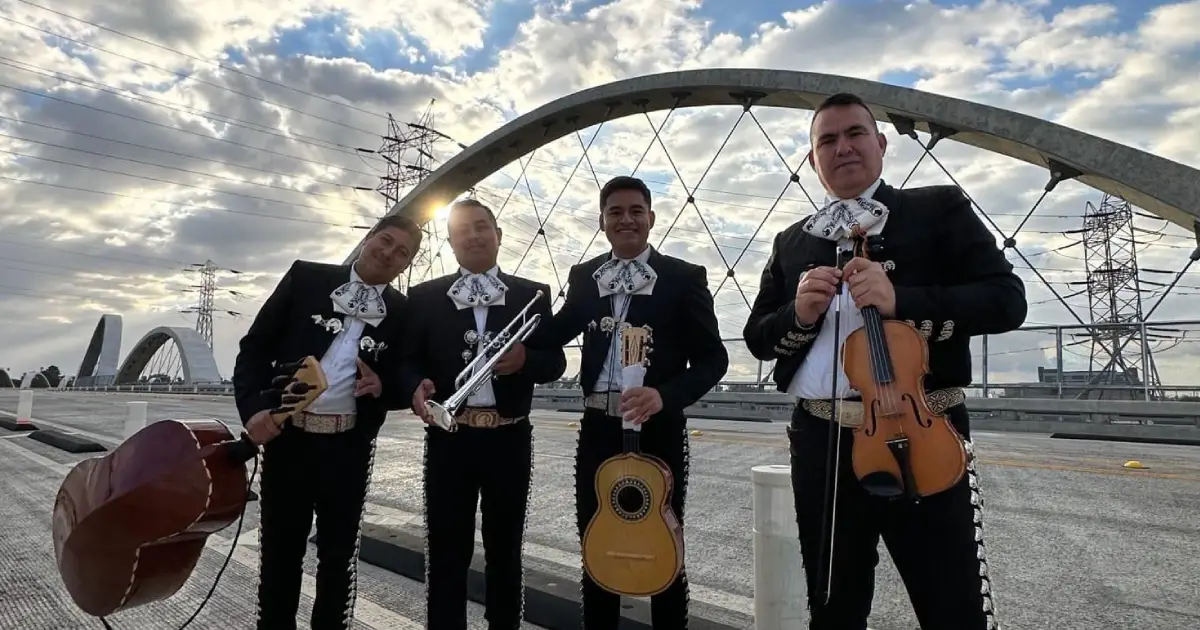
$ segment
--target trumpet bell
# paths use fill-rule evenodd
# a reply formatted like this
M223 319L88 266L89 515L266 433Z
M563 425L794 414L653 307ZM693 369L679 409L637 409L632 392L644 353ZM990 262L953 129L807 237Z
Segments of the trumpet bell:
M426 411L432 417L435 424L439 427L448 432L455 432L457 429L457 423L451 410L443 405L433 401L426 401Z

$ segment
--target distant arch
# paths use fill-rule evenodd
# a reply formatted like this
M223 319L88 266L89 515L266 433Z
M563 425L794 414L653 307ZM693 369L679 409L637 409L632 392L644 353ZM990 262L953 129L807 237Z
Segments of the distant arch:
M11 388L15 387L15 385L11 378L10 374L5 370L0 370L0 388Z
M184 384L189 385L203 383L219 383L221 380L212 351L198 332L191 328L162 326L152 330L142 337L125 358L116 374L115 385L124 385L137 384L138 379L156 352L169 341L174 341L181 359Z
M116 314L104 314L97 323L78 370L74 385L78 387L105 386L113 384L118 373L120 358L120 348L122 340L122 317Z
M27 371L23 376L20 385L20 389L43 388L50 388L50 381L42 371Z

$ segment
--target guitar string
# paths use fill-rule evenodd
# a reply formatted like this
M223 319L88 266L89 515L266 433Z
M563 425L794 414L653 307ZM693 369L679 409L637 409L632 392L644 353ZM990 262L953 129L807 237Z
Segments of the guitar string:
M244 519L248 501L244 501L238 519L238 524L228 552L221 567L217 573L209 590L193 614L178 629L183 630L193 622L211 599L225 571L228 566L237 547L239 537L244 523ZM259 457L255 455L253 468L246 487L246 496L248 497L252 490L252 486L259 469ZM106 630L114 630L106 618L102 616L98 618Z

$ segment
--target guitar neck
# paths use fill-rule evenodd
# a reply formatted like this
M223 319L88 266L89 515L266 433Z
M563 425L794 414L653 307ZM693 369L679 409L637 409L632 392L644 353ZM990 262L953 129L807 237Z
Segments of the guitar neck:
M640 453L640 431L635 428L633 429L623 429L623 449L625 453Z

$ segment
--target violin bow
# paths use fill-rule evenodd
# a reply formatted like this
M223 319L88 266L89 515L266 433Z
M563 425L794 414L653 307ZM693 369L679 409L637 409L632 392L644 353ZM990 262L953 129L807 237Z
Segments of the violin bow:
M843 297L844 278L840 278L835 285L835 294L833 300L833 356L836 368L832 370L832 383L830 399L832 428L828 436L825 478L825 498L822 522L821 569L818 574L824 577L824 583L820 594L824 604L828 604L831 596L834 537L837 507L838 482L840 474L840 467L842 434L840 422L840 408L841 398L838 394L839 374L842 370L840 334L841 312ZM854 254L854 243L838 244L836 266L840 271Z

